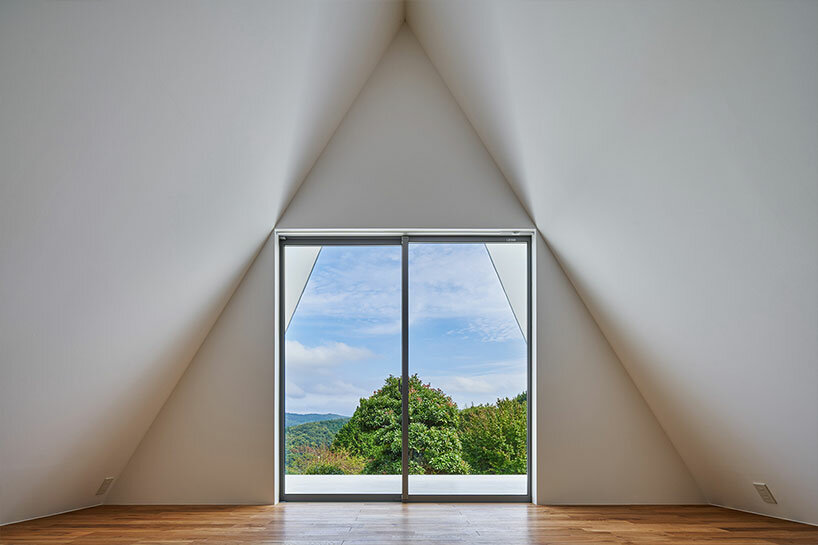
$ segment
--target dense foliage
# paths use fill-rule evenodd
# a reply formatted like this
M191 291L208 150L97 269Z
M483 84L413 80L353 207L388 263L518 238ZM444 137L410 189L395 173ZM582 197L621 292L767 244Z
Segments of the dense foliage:
M304 473L309 469L330 459L330 447L336 434L344 425L348 418L337 419L309 422L288 427L286 431L286 446L287 458L286 462L288 473Z
M347 418L340 418L338 419L326 420L309 422L302 424L291 426L286 430L286 440L288 449L302 447L330 447L335 436L349 419Z
M459 411L451 398L438 389L421 382L417 375L412 375L409 382L409 430L410 474L465 474L471 471L461 455L461 444L458 435ZM401 470L401 381L399 377L389 376L384 386L367 399L361 399L359 406L351 418L337 434L333 443L333 450L342 450L369 459L363 471L368 474L399 474Z
M475 406L460 410L448 395L412 375L409 382L409 452L410 474L525 474L527 469L527 405L525 393L513 398L498 399L496 404ZM384 386L368 398L362 398L352 417L312 422L289 427L286 434L287 472L291 474L401 474L401 378L391 376L386 379Z
M464 457L476 474L525 474L527 469L527 406L525 393L512 399L506 398L500 399L493 405L480 405L467 408L461 411L460 434Z

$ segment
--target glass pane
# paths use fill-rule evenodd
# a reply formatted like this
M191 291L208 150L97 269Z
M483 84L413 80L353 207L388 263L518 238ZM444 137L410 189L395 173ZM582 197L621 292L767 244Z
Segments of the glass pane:
M523 495L527 494L527 316L528 300L527 245L523 243L412 243L409 248L409 311L410 421L409 440L410 462L409 493L414 495L457 494Z
M394 393L401 373L401 248L397 246L285 246L284 265L285 318L286 322L284 372L285 394L285 494L401 494L400 458L400 395Z

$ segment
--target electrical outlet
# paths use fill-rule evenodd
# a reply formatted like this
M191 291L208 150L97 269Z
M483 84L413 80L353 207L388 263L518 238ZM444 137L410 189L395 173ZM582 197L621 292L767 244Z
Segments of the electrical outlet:
M764 483L754 482L753 485L760 496L764 502L771 504L778 504L767 485Z
M96 493L97 496L105 494L112 483L114 479L113 477L108 477L103 480Z

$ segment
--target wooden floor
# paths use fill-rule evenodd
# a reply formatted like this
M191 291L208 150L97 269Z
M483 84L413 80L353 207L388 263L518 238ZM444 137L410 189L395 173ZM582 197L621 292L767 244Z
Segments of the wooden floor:
M701 506L575 507L550 507L516 504L287 503L276 506L121 507L103 506L0 528L0 544L91 544L95 545L146 544L298 544L453 544L641 544L718 545L818 544L818 528L714 507Z

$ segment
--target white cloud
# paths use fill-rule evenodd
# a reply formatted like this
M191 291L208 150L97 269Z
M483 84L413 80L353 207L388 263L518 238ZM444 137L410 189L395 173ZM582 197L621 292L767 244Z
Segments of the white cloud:
M497 388L485 377L472 377L458 376L456 377L450 377L448 381L443 386L453 391L468 393L478 393L478 394L493 393Z
M287 386L285 403L287 412L308 413L312 412L323 413L329 412L347 416L351 416L358 404L360 399L368 397L383 383L382 379L366 381L360 384L355 384L341 380L326 379L316 380L316 376L301 376L295 380L299 383L288 381ZM296 388L291 390L292 385Z
M325 247L320 254L318 264L309 280L304 294L296 311L299 315L368 320L376 323L400 321L401 305L400 247L371 247L361 246L347 248Z
M410 248L410 323L415 324L428 319L458 319L466 321L467 327L451 332L466 337L476 337L487 343L523 338L484 244L412 244ZM342 318L366 322L356 330L363 335L387 335L400 333L401 292L399 248L366 247L325 249L319 258L321 266L315 269L297 311L298 315Z
M490 361L475 363L470 361L460 365L453 365L449 367L452 371L473 373L492 374L505 374L518 372L526 367L526 359L513 359L501 361Z
M301 398L291 397L288 391L285 408L287 412L300 413L333 413L345 416L351 416L358 405L360 397L367 397L349 394L341 395L315 394L308 394Z
M338 380L330 383L319 383L311 384L310 391L317 394L327 394L335 396L348 394L354 396L359 396L366 393L359 387L347 382Z
M519 339L522 334L519 326L515 320L503 319L505 317L498 317L494 320L483 317L470 322L467 327L455 330L449 330L446 334L455 335L467 338L473 335L479 337L482 342L501 342L511 340Z
M293 398L300 399L305 397L306 393L299 385L287 379L286 384L286 390L287 396Z
M285 342L286 360L287 366L300 366L323 367L332 366L344 362L363 360L374 356L373 352L366 348L353 347L341 342L337 342L313 347L308 347L295 340L288 340Z
M415 318L447 318L451 317L472 319L510 313L510 309L498 278L494 270L484 245L469 245L453 244L445 245L419 244L410 248L410 314Z
M468 376L454 375L423 377L424 380L441 389L454 400L460 409L473 405L494 403L498 398L513 397L527 390L527 381L524 361L518 363L514 369L509 368L508 372L493 372Z
M393 335L401 332L402 328L402 322L399 320L395 321L375 323L371 325L360 328L357 332L366 335Z
M449 318L465 320L468 326L447 333L467 338L475 337L484 342L500 342L519 339L523 337L484 245L453 245L419 245L410 249L410 317L414 320Z

